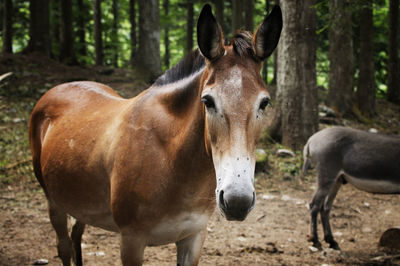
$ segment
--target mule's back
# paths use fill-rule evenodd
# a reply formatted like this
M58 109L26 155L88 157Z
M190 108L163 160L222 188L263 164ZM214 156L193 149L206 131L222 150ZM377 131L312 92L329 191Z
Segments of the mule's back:
M317 169L321 167L329 169L338 174L342 173L346 175L345 179L361 190L365 190L370 192L389 193L400 192L400 138L393 136L389 136L380 134L376 134L344 127L331 127L318 132L311 137L307 143L312 162L317 165ZM323 169L318 171L324 171Z

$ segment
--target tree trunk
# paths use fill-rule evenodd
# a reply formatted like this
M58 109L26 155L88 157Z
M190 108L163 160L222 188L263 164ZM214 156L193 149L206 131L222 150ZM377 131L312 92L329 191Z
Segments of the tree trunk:
M77 0L78 14L77 23L77 27L78 45L78 51L81 56L86 56L87 52L86 48L85 31L86 17L88 12L86 7L84 4L83 0Z
M352 111L352 102L354 83L354 66L353 51L352 28L352 13L351 4L347 1L341 1L333 0L329 2L330 23L329 34L329 58L330 62L329 83L329 89L326 103L341 115L349 115Z
M94 31L95 51L95 64L98 65L102 65L103 63L103 55L102 34L101 13L101 0L93 0L94 20Z
M65 62L71 64L75 64L76 62L74 51L74 40L72 26L72 0L61 0L61 22L60 55L60 61Z
M187 34L186 39L187 39L186 46L186 52L188 53L192 51L193 47L193 30L194 22L193 15L194 17L193 4L193 0L187 0L187 27L186 32Z
M302 117L303 139L303 143L305 143L311 135L318 131L319 120L318 113L318 94L316 80L316 55L317 45L316 30L317 14L314 6L316 2L315 0L305 0L302 9L302 14L300 22L303 27L302 35L305 37L301 48L300 59L303 63L304 67L302 71L303 73L303 78L302 82L304 91L303 98Z
M27 47L25 51L28 52L37 52L50 57L51 51L50 31L49 18L49 0L30 0L30 39Z
M314 0L297 1L295 0L282 1L281 5L283 16L283 28L280 41L278 47L278 60L277 79L278 83L277 96L278 100L276 108L279 121L275 121L275 126L281 126L282 136L282 144L294 150L300 150L310 135L318 129L316 86L315 55L316 51L315 40L316 16L315 9L311 7L315 4Z
M170 65L170 60L169 41L169 28L168 24L170 23L166 23L164 27L164 43L165 47L164 62L165 67L168 69ZM166 18L169 18L169 0L163 0L163 4L164 14Z
M60 25L61 19L61 5L60 1L50 1L50 32L52 48L52 57L59 59L60 58L61 40L60 41L61 35L61 23ZM54 52L55 56L53 54Z
M158 0L139 0L139 45L137 58L136 65L146 72L146 75L149 81L155 80L161 73L160 43L160 29L159 8L159 4Z
M136 34L136 19L135 0L131 0L129 1L130 11L130 16L129 16L131 27L130 35L131 41L131 55L130 62L131 60L131 65L133 65L136 52L137 41Z
M215 12L216 18L218 22L221 26L222 28L224 19L223 15L224 9L224 5L223 0L214 0L215 10Z
M252 32L254 31L254 1L248 1L244 3L245 25L245 30Z
M242 29L243 27L243 0L232 0L232 30L234 35L236 31Z
M400 67L398 55L398 32L399 10L399 0L390 0L389 9L389 45L388 49L389 51L388 74L388 80L387 99L392 102L396 103L400 103Z
M363 0L360 15L360 44L359 67L359 71L358 86L356 94L358 107L362 114L367 117L372 117L375 112L375 97L376 93L375 88L374 68L373 45L373 12L372 8L373 0Z
M12 53L12 23L13 25L12 19L13 7L12 0L4 0L3 5L3 25L2 32L3 42L2 53Z
M112 31L112 35L113 63L114 67L117 68L118 66L118 51L119 47L118 36L118 5L117 0L113 0L112 5L113 18Z

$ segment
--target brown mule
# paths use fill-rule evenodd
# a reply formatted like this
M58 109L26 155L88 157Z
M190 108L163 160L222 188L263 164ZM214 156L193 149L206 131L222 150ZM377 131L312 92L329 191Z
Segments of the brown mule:
M190 54L162 76L147 90L132 99L123 99L107 86L92 82L76 82L59 85L49 91L39 100L32 113L30 123L30 139L35 173L48 198L50 218L58 238L58 253L64 265L70 265L71 256L78 266L82 264L80 245L82 233L86 224L121 233L121 257L123 265L141 265L145 247L175 242L177 246L178 265L196 265L199 260L201 248L206 235L206 224L214 209L215 199L223 215L229 220L243 220L255 204L254 182L255 146L266 114L265 110L270 97L260 76L261 62L270 55L277 45L282 27L282 16L279 6L275 8L259 27L253 39L249 33L239 33L234 36L230 45L224 46L221 29L212 14L210 5L205 5L198 20L197 31L199 51ZM67 228L67 214L78 219L69 238Z

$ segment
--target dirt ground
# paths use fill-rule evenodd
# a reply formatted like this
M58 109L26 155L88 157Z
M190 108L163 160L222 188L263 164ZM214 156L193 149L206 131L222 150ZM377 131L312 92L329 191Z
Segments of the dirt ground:
M256 207L244 222L227 222L216 210L208 225L208 236L203 247L200 265L400 265L400 259L392 259L400 253L389 252L378 247L379 237L387 228L400 225L400 210L399 197L394 195L382 195L370 194L356 190L350 185L345 185L339 192L331 214L331 219L334 235L341 247L342 251L330 250L324 242L322 251L313 251L309 249L310 244L306 241L309 228L309 218L307 204L311 199L315 187L314 182L293 185L291 180L272 184L268 190L258 191ZM24 186L9 186L0 190L0 265L31 265L39 259L47 259L50 265L61 265L61 261L57 258L56 237L48 218L45 198L40 188L34 181ZM82 245L84 265L121 265L119 258L119 235L88 226L83 237ZM144 265L176 265L176 252L174 244L164 246L147 248L145 252Z

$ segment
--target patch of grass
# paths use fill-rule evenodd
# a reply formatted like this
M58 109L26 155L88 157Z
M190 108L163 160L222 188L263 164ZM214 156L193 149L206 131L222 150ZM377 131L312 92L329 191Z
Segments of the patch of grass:
M31 155L28 136L28 124L29 116L33 107L33 101L25 100L18 101L2 98L0 98L0 185L4 185L12 183L16 181L31 180L34 178L32 165L31 162Z

